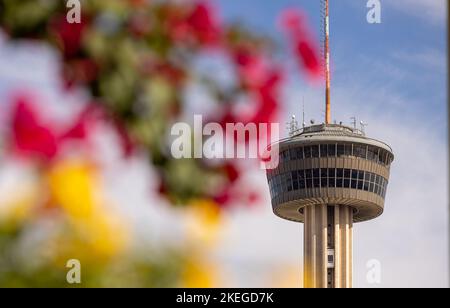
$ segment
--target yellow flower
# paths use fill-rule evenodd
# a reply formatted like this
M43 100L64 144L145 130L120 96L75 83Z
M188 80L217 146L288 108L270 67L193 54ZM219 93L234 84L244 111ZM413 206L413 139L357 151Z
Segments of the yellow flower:
M209 263L203 260L194 258L189 260L185 266L182 277L182 288L211 288L216 287L218 282L218 278L217 269Z
M96 214L97 205L100 201L99 190L93 168L86 163L81 161L66 161L57 164L48 172L48 183L51 194L52 202L66 211L70 217L80 220L85 220L90 218Z
M51 202L62 209L68 216L78 233L84 240L86 247L93 256L97 256L98 258L111 257L123 251L127 243L128 233L124 223L108 209L106 208L101 191L101 187L97 178L96 171L90 164L84 161L75 160L71 161L65 161L55 164L48 173L47 177L51 198Z
M217 241L222 221L221 210L218 204L213 201L206 199L192 201L188 207L187 220L187 229L189 237L194 241L204 244L212 244Z

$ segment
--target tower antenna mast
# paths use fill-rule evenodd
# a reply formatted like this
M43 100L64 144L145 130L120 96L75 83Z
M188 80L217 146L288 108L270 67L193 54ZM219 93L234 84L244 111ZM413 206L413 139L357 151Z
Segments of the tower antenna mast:
M325 47L324 51L325 63L325 70L326 90L326 106L325 123L330 125L331 121L331 114L330 91L330 51L329 36L330 32L329 17L329 0L323 0L325 3L325 18L324 22L325 38L325 44L324 42Z
M306 125L305 118L305 100L303 96L303 105L302 116L303 114L302 123L302 128L304 129Z

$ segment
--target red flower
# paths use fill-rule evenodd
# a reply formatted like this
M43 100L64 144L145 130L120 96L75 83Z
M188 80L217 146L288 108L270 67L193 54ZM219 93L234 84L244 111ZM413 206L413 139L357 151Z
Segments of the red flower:
M320 65L316 51L312 48L310 44L304 41L299 41L297 42L296 51L297 53L302 60L303 65L307 72L309 72L310 76L314 77L315 78L319 76L320 74Z
M203 44L214 44L218 42L221 32L220 28L220 24L216 15L212 8L204 2L201 2L196 4L191 14L187 19L187 23L192 33L199 42Z
M43 126L38 118L34 109L30 105L25 97L19 97L15 106L12 117L12 141L15 148L19 153L26 155L36 155L43 159L48 160L54 158L56 155L58 150L57 139L52 129L48 127Z
M257 87L263 83L265 78L267 78L267 65L261 55L257 54L253 51L248 48L237 48L234 52L233 57L238 69L238 73L241 80L244 86L253 88Z
M232 183L236 182L239 179L240 175L240 171L238 167L234 164L230 163L227 163L224 167L228 180Z
M259 124L262 123L272 123L276 118L279 107L280 85L281 87L282 75L281 70L275 64L271 64L258 52L249 48L242 47L234 49L233 56L242 85L248 88L249 92L255 99L256 107L254 112L250 114L240 114L239 119L234 119L238 122Z
M46 161L51 161L58 155L62 146L69 142L76 140L86 140L90 131L91 126L97 118L98 113L90 104L77 118L74 122L61 130L58 129L57 125L46 123L44 124L38 112L33 106L29 97L21 95L16 100L12 114L11 129L11 144L14 151L18 154L28 158L37 158Z
M243 87L247 88L247 93L252 100L253 106L246 111L236 110L235 105L231 104L227 106L219 119L215 119L214 122L218 122L221 126L225 128L227 124L234 124L241 123L245 125L250 124L256 124L257 134L256 138L263 136L270 138L270 131L265 132L260 131L261 127L259 124L270 124L277 120L280 104L281 88L283 77L281 69L276 64L271 63L256 51L249 48L239 47L232 51L232 57L237 69L239 79ZM245 139L240 141L243 143L251 142L249 134L245 134ZM237 141L238 134L234 134L233 138Z
M227 207L231 202L233 198L232 197L232 196L228 190L227 188L226 190L219 194L213 197L213 200L223 208Z
M270 123L274 121L277 116L277 113L279 109L279 104L280 88L282 79L282 75L280 71L275 69L267 74L267 79L261 86L257 91L259 107L253 116L253 117L248 120L248 122L257 124L264 123Z
M189 43L193 42L202 45L214 45L219 43L222 32L220 23L215 12L210 5L205 2L196 2L188 12L184 16L178 11L169 12L167 19L167 24L170 35L174 41L184 43Z
M59 16L53 20L50 24L50 31L54 36L56 40L59 47L62 51L64 58L67 59L75 57L79 52L81 48L83 38L85 31L87 25L83 17L81 23L74 23L72 24L68 23L66 16Z
M252 206L259 202L262 199L258 192L248 189L248 187L243 188L242 183L237 183L235 184L231 184L226 187L219 193L211 198L222 208L228 208L234 205L242 204Z
M309 77L315 79L319 77L321 72L320 63L317 45L307 25L306 15L303 12L291 9L284 12L281 17L281 21L282 27L289 37L290 38L294 53L299 63L306 71Z

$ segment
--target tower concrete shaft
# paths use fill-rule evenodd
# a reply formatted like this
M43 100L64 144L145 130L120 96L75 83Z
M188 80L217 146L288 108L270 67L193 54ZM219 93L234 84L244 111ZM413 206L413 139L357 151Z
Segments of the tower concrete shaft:
M304 208L305 221L304 224L304 288L352 288L352 243L353 209L345 205L311 205Z

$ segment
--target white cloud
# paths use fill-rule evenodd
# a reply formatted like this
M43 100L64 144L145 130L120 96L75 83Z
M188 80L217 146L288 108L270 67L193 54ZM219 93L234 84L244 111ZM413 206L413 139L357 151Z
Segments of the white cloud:
M425 48L425 49L413 51L399 51L394 53L393 56L394 59L399 60L407 64L412 65L418 66L429 71L437 72L441 73L447 70L447 55L440 50L431 48Z
M383 6L385 4L403 13L411 15L416 16L432 24L441 24L446 21L447 4L447 0L397 0L393 1L382 1Z

